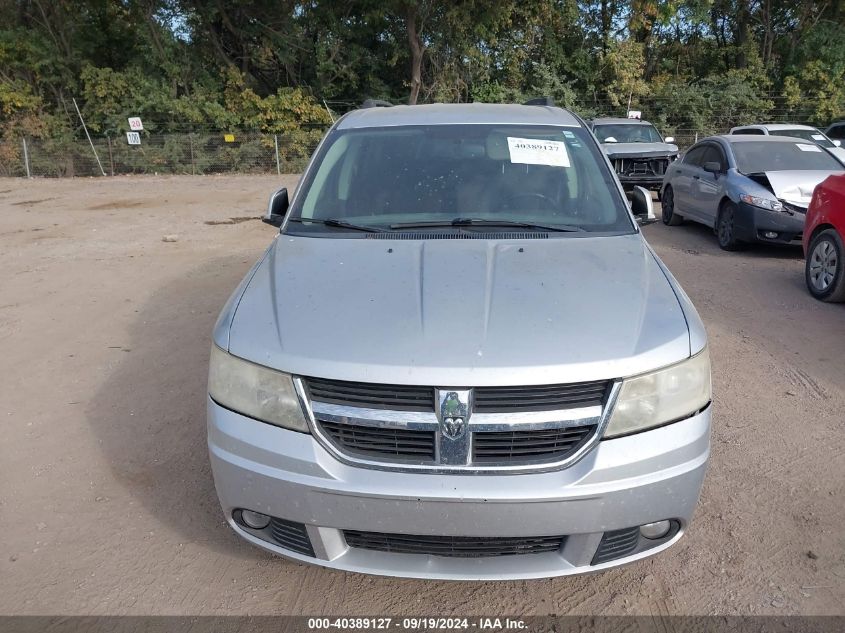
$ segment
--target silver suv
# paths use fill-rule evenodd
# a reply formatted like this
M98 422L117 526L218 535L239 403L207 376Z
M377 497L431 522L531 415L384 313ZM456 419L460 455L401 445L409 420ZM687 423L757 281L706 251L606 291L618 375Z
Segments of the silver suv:
M688 298L646 242L601 147L581 119L566 110L544 105L434 105L362 108L341 118L324 137L289 204L285 189L272 196L266 222L281 226L280 232L228 301L214 329L208 389L208 443L216 487L226 519L240 537L295 560L348 571L423 578L474 579L536 578L595 571L637 560L668 548L682 536L693 513L708 462L711 409L710 365L704 328ZM652 199L639 189L633 196L634 210L647 217Z
M589 121L591 129L601 144L625 190L638 186L657 191L660 189L664 175L670 165L678 158L679 150L673 137L663 138L651 123L637 119L611 118L600 118Z

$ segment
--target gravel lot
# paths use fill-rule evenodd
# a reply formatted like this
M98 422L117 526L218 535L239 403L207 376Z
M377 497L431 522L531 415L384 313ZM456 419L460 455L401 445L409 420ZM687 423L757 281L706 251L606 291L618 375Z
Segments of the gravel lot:
M205 448L205 379L211 327L225 299L270 240L274 230L256 220L279 177L226 176L0 181L0 418L4 435L0 441L0 613L5 614L555 614L844 614L845 591L845 306L817 303L805 291L800 251L760 248L733 254L720 251L710 231L695 225L646 227L646 235L698 307L710 335L715 397L712 461L697 514L688 535L674 548L651 560L593 576L535 581L454 584L368 577L297 565L242 543L226 526L216 500Z

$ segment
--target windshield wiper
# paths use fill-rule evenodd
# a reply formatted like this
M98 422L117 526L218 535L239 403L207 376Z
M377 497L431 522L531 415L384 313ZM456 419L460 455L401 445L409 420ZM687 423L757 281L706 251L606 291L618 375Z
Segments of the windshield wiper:
M326 226L373 233L378 233L385 232L385 229L369 226L355 224L336 218L323 219L303 218L290 218L290 222L309 223L316 223Z
M474 218L463 218L459 217L451 220L439 221L429 221L398 223L389 225L391 229L419 228L434 227L462 227L467 226L508 227L523 228L563 232L582 232L586 229L571 225L549 225L519 221L505 220L498 220Z

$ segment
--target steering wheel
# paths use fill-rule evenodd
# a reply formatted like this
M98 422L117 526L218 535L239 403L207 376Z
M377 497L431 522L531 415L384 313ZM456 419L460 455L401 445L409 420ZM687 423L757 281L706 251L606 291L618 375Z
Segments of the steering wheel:
M542 203L548 208L552 210L557 210L558 204L556 200L544 194L536 192L525 192L521 193L515 193L505 198L500 208L502 207L510 209L512 203L518 200L523 199L527 200L531 199L540 201Z

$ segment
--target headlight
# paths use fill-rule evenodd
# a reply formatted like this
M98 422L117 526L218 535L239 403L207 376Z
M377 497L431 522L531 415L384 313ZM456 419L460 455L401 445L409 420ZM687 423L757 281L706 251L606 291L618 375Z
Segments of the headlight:
M603 437L612 438L637 432L685 418L704 408L711 399L710 359L707 347L690 359L657 371L624 380Z
M262 421L292 430L308 433L309 429L303 413L290 375L255 364L226 353L215 345L211 351L208 386L209 395L217 403L231 410Z
M740 199L745 203L768 210L775 211L780 211L784 208L780 201L763 198L746 194L741 194Z

